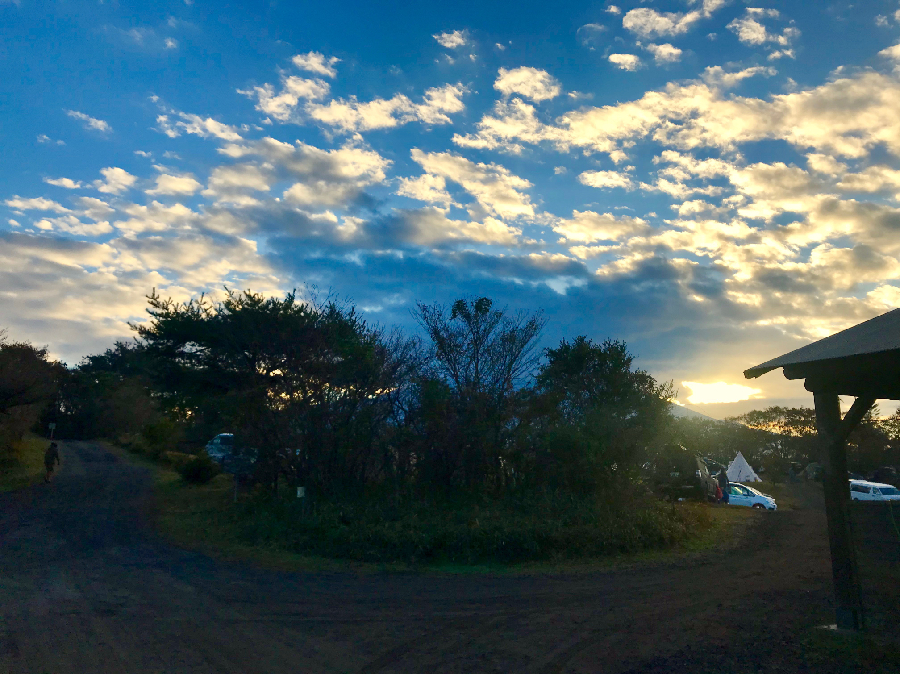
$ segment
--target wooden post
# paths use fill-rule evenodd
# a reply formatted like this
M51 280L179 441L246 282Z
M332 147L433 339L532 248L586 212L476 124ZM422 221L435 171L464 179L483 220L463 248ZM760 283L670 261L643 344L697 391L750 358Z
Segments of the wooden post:
M815 392L814 396L820 448L824 470L823 482L836 604L836 622L839 629L860 630L864 628L863 608L856 553L851 531L848 506L850 500L845 447L846 436L850 429L841 429L840 401L837 394Z

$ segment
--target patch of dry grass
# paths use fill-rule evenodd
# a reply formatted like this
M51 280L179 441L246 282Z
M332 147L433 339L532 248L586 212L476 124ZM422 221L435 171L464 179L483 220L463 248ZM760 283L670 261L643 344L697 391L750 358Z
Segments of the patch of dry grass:
M20 441L14 443L13 452L7 461L0 468L0 492L5 492L17 490L30 486L43 480L45 471L43 457L49 444L48 440L29 433ZM62 455L60 461L65 461Z

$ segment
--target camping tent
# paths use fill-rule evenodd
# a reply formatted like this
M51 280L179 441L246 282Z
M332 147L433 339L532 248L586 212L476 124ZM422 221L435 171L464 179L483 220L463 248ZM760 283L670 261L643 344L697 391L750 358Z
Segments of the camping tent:
M743 456L741 452L739 452L729 466L726 472L729 481L736 482L752 482L761 480Z

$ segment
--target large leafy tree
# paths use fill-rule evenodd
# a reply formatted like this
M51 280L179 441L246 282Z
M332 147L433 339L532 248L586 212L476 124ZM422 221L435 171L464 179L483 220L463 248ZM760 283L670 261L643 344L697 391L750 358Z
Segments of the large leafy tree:
M397 336L391 336L367 324L351 306L330 300L301 302L293 292L282 298L269 298L250 292L228 292L224 300L215 304L205 297L181 303L152 294L148 299L151 322L134 326L152 364L153 378L166 405L188 417L196 417L238 434L241 446L252 448L275 481L284 472L299 484L313 484L325 489L363 480L385 467L381 433L406 382L410 346Z
M669 418L668 408L674 395L671 383L658 383L648 372L633 367L634 358L624 342L612 340L597 343L580 335L571 342L563 340L558 347L545 350L546 361L537 376L532 407L534 418L531 441L538 474L570 487L588 489L627 473L643 461L647 449Z

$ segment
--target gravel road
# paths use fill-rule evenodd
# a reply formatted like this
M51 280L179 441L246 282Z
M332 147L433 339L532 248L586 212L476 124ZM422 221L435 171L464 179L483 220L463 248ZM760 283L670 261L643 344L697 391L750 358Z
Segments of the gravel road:
M76 672L213 671L217 672L642 671L718 672L808 670L796 635L815 625L831 622L830 568L821 496L809 485L805 507L758 514L759 523L739 548L670 563L593 574L518 576L409 574L284 573L216 560L162 543L147 524L151 503L151 475L89 442L62 443L64 466L54 483L0 496L0 672Z

